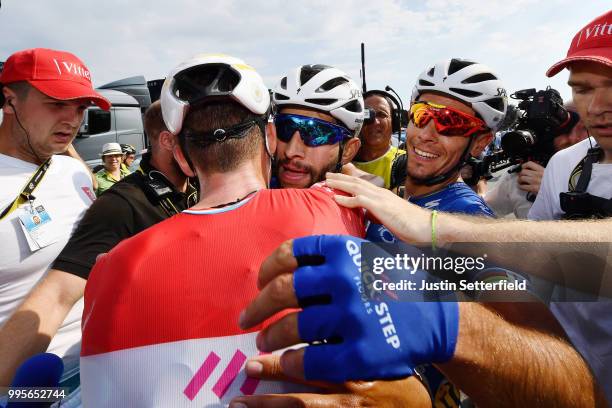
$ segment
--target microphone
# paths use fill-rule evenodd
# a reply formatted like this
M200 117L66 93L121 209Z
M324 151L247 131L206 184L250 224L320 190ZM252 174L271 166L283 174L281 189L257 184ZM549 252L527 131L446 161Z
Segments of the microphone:
M400 104L400 108L402 111L404 110L403 105L403 103L400 97L396 91L388 85L385 88L385 89L387 92L391 91L397 98Z
M21 122L18 114L15 107L12 102L12 99L8 99L7 102L13 111L15 115L15 118L18 124L25 134L26 135L26 139L31 150L34 155L40 164L44 163L44 159L43 161L33 148L30 141L30 137L28 132L22 124Z
M40 353L28 359L19 366L11 384L11 388L35 387L42 388L54 388L58 387L64 368L63 360L57 355L50 353ZM5 408L49 407L53 402L10 402Z

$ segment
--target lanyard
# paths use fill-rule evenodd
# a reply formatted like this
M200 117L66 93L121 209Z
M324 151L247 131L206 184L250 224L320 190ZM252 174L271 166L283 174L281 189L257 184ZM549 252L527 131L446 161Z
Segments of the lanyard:
M0 215L0 220L2 220L16 209L22 204L28 202L32 202L35 198L32 194L41 181L50 166L51 158L48 158L45 162L41 164L23 188L19 194L4 210Z
M598 162L602 152L601 147L597 146L589 149L586 156L581 160L571 173L568 186L570 192L578 192L582 193L586 192L591 176L593 164ZM576 183L576 177L578 177L578 181Z
M180 212L173 203L170 197L174 190L164 174L157 170L152 170L147 173L146 174L140 165L136 171L143 175L145 184L155 195L159 200L159 204L169 217L180 213ZM161 176L154 177L155 174L159 174Z

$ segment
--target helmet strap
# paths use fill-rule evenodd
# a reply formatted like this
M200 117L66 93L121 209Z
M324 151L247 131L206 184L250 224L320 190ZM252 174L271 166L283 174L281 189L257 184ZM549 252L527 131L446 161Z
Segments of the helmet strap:
M184 156L191 171L192 171L194 175L197 175L195 168L192 161L188 150L186 138L184 136L183 132L181 131L178 136L179 144L183 152L183 156Z
M439 184L448 180L462 168L467 162L470 156L470 152L474 139L474 135L471 135L468 144L464 150L457 164L450 169L446 172L442 174L427 180L423 183L427 186L433 186Z
M260 128L264 142L264 147L269 159L268 172L268 176L266 182L266 187L270 189L270 185L272 178L273 174L273 170L275 166L276 158L272 153L269 146L269 142L265 124L260 127Z
M342 169L343 165L342 163L342 159L344 147L344 143L342 142L340 142L338 160L333 172L336 173L340 173Z

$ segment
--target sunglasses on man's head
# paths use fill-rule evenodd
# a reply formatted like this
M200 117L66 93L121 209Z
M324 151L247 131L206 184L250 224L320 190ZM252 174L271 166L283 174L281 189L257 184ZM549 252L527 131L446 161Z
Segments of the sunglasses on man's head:
M447 106L432 103L423 101L415 101L410 108L410 119L417 128L423 128L428 124L430 120L434 121L436 131L440 134L446 136L470 136L479 131L488 129L485 122L480 119Z
M298 132L304 144L311 147L315 147L325 145L332 145L341 142L343 139L352 137L352 133L347 128L316 118L293 114L277 114L274 118L275 125L278 139L283 142L288 143L296 132Z

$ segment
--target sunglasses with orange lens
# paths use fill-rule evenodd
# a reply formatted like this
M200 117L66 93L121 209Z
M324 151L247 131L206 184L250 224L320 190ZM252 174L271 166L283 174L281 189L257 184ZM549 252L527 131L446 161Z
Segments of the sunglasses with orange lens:
M436 131L440 134L446 136L462 136L467 137L472 135L477 132L482 131L487 129L485 122L478 118L452 108L445 106L423 101L415 101L410 108L410 119L418 129L426 126L430 120L434 121Z

